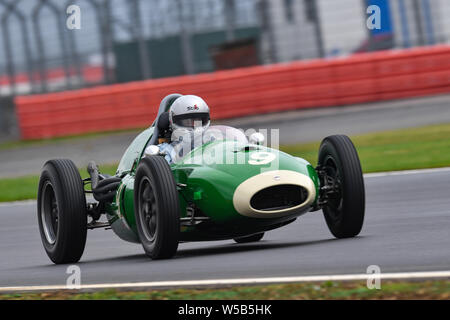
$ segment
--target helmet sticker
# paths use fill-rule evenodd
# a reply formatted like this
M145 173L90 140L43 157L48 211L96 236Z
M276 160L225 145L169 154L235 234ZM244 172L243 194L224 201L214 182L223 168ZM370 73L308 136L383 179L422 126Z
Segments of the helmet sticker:
M193 105L195 106L189 106L187 107L187 111L199 110L199 108L197 104Z

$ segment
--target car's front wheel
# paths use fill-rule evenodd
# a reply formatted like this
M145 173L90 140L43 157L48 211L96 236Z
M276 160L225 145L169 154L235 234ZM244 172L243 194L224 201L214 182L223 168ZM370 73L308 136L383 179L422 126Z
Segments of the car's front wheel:
M352 142L347 136L341 135L336 135L325 138L322 142L319 151L318 167L323 199L325 203L322 209L329 229L334 236L338 238L344 238L353 237L359 234L363 226L365 207L365 192L363 176L359 158L356 150Z
M47 254L55 264L72 263L78 262L84 251L87 234L87 209L83 183L78 170L73 162L69 160L50 160L44 165L39 182L37 207L39 227L42 241Z
M151 156L142 159L137 169L134 185L134 199L136 224L139 237L146 254L153 259L166 259L174 256L178 247L180 231L180 212L178 194L175 180L168 164L164 158L159 156Z

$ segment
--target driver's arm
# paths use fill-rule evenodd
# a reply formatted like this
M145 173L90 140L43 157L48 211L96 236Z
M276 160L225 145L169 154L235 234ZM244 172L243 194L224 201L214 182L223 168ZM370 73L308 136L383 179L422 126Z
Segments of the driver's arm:
M166 142L165 142L158 145L161 153L165 153L165 158L168 163L171 164L173 163L176 155L176 153L172 145Z

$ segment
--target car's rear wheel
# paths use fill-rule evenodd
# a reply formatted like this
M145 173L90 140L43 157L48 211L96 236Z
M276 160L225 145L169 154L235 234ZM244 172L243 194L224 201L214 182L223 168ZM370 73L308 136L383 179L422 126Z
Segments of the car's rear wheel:
M365 192L363 176L359 158L356 150L352 142L347 136L340 135L326 137L322 142L319 151L318 167L321 186L325 203L323 207L324 216L330 231L336 238L344 238L353 237L359 234L363 226L365 207Z
M264 234L265 233L260 233L252 235L232 239L237 243L247 243L256 242L260 241L263 238Z
M83 183L78 170L73 162L69 160L50 160L44 165L39 182L37 207L39 227L42 241L47 254L52 261L57 264L72 263L78 262L84 251L87 233L87 209Z
M159 156L153 156L142 159L137 169L134 188L135 216L138 234L143 247L147 255L153 259L166 259L174 256L178 248L180 229L180 212L178 194L176 183L170 168L165 159Z

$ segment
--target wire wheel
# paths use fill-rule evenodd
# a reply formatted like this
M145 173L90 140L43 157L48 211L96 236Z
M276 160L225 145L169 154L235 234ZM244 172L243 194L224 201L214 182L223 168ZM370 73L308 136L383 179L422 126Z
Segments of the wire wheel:
M151 156L142 159L136 171L134 186L135 216L136 226L141 243L146 254L153 259L164 259L173 257L177 250L180 231L180 213L178 193L175 180L169 165L163 157L157 156Z
M38 189L37 214L42 243L47 254L52 261L57 264L70 263L78 262L83 254L86 242L87 228L87 209L83 183L78 170L72 161L63 159L49 160L44 166L41 175Z
M59 212L55 193L50 181L46 181L43 188L43 199L41 205L41 218L43 223L43 227L44 233L48 243L53 244L57 241L56 240L58 230L58 226Z
M156 200L155 196L151 182L148 177L145 177L141 180L139 189L143 191L139 195L139 215L143 229L143 233L148 241L154 241L157 229L157 223L158 221Z
M364 182L359 158L356 150L352 142L347 136L341 135L336 135L325 138L322 142L319 151L319 155L318 164L321 189L321 201L324 201L323 208L324 216L330 231L336 238L344 238L353 237L359 234L363 225L365 210L365 193Z
M341 178L342 174L338 165L333 157L329 155L326 157L323 169L325 173L322 183L329 185L333 190L332 194L328 194L327 205L324 209L332 220L336 223L338 223L342 220L343 210L343 195L342 182Z

